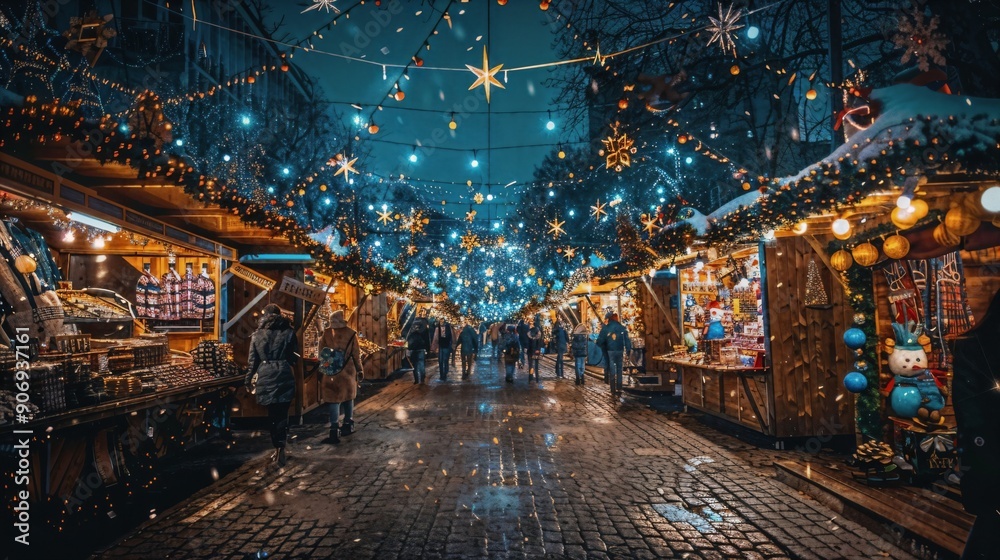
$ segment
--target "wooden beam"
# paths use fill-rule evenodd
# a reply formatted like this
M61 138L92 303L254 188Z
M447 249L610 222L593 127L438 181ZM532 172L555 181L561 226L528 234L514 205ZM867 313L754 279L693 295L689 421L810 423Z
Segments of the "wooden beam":
M222 328L222 332L226 332L235 324L261 300L268 295L269 291L265 290L259 293L254 299L243 308L231 319L224 324Z
M355 326L351 327L356 329L356 319L357 313L364 304L370 295L366 292L359 301L357 305L351 312L347 318L347 321L349 325L353 324Z
M658 307L664 315L667 320L667 323L681 342L683 338L671 317L671 315L660 299L652 288L650 281L647 278L643 277L642 282Z
M834 268L825 250L816 238L812 235L804 235L803 237L816 253L820 260L830 271L835 279L839 282L846 293L848 290L848 286L841 273Z
M602 326L605 325L605 322L601 316L600 310L598 309L592 301L589 294L583 294L590 307L594 313L597 319Z

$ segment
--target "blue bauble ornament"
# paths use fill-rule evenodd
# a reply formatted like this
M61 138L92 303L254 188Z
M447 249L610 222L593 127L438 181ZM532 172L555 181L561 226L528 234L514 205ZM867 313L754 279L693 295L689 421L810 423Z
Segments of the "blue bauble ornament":
M868 386L868 380L863 374L857 371L852 371L846 375L843 381L845 387L852 393L860 393L866 390Z
M916 387L908 386L900 387L894 387L890 395L890 403L893 410L898 417L905 418L911 418L915 417L921 404L922 398L919 391Z
M851 349L855 350L863 348L866 344L867 338L865 334L861 329L855 328L851 328L846 330L843 336L844 343Z

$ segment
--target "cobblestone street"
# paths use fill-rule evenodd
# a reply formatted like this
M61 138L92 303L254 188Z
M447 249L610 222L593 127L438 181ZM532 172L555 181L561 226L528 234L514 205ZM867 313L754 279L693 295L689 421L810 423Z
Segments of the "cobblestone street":
M102 558L151 558L174 557L240 558L263 549L276 558L656 558L911 558L907 553L772 478L772 472L712 441L728 438L707 429L695 430L629 399L613 401L604 385L589 378L585 389L574 386L572 379L554 380L549 370L538 389L521 376L513 386L505 384L496 365L481 359L471 381L437 382L436 367L428 367L428 385L417 386L407 377L394 382L358 407L358 431L336 447L318 445L321 435L299 439L292 447L287 467L279 470L261 458L164 514L98 556Z

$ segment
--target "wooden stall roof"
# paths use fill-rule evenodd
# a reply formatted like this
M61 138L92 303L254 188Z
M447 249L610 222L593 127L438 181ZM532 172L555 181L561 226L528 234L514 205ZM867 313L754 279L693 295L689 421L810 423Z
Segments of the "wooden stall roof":
M240 254L254 253L262 250L280 252L289 245L285 239L271 230L246 224L238 216L222 208L198 202L181 188L162 178L138 179L136 170L128 166L112 163L102 164L93 158L80 158L77 151L64 141L38 147L32 161L35 171L61 182L75 185L91 191L99 197L110 200L147 216L200 236L215 240L234 249ZM32 164L5 155L3 161L21 167ZM60 170L59 175L48 170Z

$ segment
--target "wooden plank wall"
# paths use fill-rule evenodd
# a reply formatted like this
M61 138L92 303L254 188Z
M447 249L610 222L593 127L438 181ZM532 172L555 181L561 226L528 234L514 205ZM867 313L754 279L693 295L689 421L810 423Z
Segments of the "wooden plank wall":
M805 240L796 236L779 238L765 248L768 306L767 310L771 336L772 388L775 406L776 436L783 437L848 434L854 434L854 398L842 385L842 377L853 368L853 356L842 340L842 333L852 325L853 310L846 304L843 290ZM832 306L832 309L809 309L804 306L807 265L815 257Z
M640 301L645 325L646 363L646 373L657 373L662 374L664 380L669 380L676 375L671 372L672 367L667 363L651 359L653 356L662 355L672 352L672 345L681 343L674 331L668 324L669 319L663 313L648 290L639 282L633 287L633 292ZM670 300L677 283L672 282L668 285L653 285L652 288L668 312L675 314L676 310L669 309ZM676 319L675 318L673 322L676 327Z
M388 327L387 322L388 306L386 294L370 295L357 311L357 318L354 324L360 336L386 349L388 341ZM383 351L369 356L364 364L365 375L366 379L384 379L397 368L390 369L390 363L386 359L387 353Z

